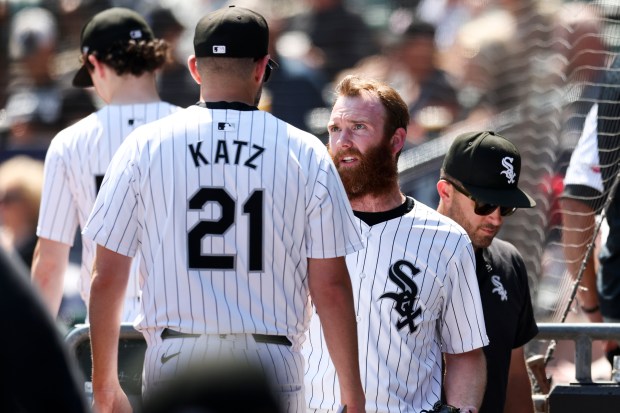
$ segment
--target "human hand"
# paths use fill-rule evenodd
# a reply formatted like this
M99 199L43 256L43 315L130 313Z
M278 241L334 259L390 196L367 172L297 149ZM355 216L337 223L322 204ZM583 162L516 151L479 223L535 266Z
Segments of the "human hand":
M134 412L127 396L120 387L108 390L95 390L93 394L94 398L92 407L95 413L130 413Z
M363 394L347 399L349 400L345 404L344 399L337 413L366 413L365 406L365 398Z

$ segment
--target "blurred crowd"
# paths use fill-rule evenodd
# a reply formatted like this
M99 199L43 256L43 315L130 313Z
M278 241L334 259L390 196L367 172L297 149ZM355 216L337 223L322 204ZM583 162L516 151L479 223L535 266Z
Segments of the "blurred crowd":
M260 106L292 124L326 139L325 128L332 100L332 85L345 75L354 72L389 81L407 101L411 116L406 149L414 148L469 125L481 126L501 116L510 116L537 87L557 93L557 86L575 103L566 119L558 119L564 129L578 131L592 101L588 101L608 56L601 32L603 16L597 15L602 8L587 7L591 3L556 0L262 0L241 0L231 3L255 9L268 19L271 31L271 57L280 64L265 87ZM71 87L70 82L79 65L79 31L90 16L110 6L130 7L144 15L157 36L171 43L171 60L158 76L161 99L184 107L198 101L198 88L185 67L197 18L230 2L219 0L12 0L0 0L0 86L0 245L30 266L35 236L43 160L50 141L58 131L97 109L102 104L92 91ZM436 193L437 169L409 189L411 195L434 208L437 204ZM565 133L568 148L574 147L578 134Z

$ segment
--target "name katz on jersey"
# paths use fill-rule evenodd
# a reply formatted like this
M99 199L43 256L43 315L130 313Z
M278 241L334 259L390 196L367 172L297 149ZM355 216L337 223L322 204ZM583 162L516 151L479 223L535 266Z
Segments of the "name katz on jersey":
M207 165L211 163L216 164L222 162L226 164L242 165L254 169L258 168L254 162L261 156L265 149L264 147L254 144L250 146L250 142L238 140L228 141L221 139L216 141L216 147L213 158L209 161L201 149L203 142L188 145L189 152L196 167Z

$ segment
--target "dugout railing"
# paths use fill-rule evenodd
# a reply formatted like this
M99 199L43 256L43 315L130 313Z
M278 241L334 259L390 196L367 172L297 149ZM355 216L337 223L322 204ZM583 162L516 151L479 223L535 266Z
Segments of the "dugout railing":
M568 383L553 383L553 377L551 377L551 388L548 394L533 393L533 398L537 413L589 413L594 411L615 412L620 412L620 383L611 379L606 381L593 381L592 376L592 341L597 340L620 340L620 323L538 323L539 332L534 341L549 341L549 346L553 346L553 341L573 340L575 347L574 359L575 365L575 381Z
M127 395L135 412L139 412L142 406L141 397L142 372L146 347L146 342L142 334L136 330L131 323L123 323L120 329L118 357L118 371L120 384ZM90 330L88 324L78 324L64 337L70 353L77 361L85 393L89 402L92 402L92 361L90 343Z
M592 378L592 342L596 340L620 340L620 323L538 323L539 333L532 341L549 342L569 340L575 343L575 381L568 383L554 383L552 376L549 394L533 393L533 398L537 413L589 413L593 411L620 412L620 384L612 380L595 382ZM135 411L139 412L141 405L141 377L146 343L142 335L128 323L122 323L119 344L119 379L122 387L127 394ZM84 390L88 397L92 396L91 381L92 360L90 348L89 325L78 325L67 334L66 341L71 355L76 359L82 375Z

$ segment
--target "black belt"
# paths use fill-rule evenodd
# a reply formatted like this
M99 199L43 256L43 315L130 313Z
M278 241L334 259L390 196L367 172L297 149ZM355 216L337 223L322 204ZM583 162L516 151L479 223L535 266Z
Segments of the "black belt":
M291 342L286 336L276 335L252 334L254 340L258 343L278 344L279 345L292 346ZM196 338L201 336L201 334L188 333L184 333L173 330L168 328L164 328L161 334L161 339L164 340L174 338ZM224 333L222 336L226 336Z

